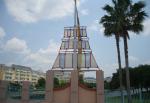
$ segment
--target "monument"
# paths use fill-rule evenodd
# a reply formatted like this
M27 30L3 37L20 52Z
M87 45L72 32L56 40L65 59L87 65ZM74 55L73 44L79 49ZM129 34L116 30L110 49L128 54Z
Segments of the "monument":
M100 70L93 55L92 51L89 44L89 39L87 36L86 26L80 26L80 24L77 6L77 2L78 1L74 0L75 4L74 11L74 26L70 27L65 27L64 30L64 34L59 52L57 57L52 68L52 69L47 72L46 81L46 91L45 96L46 94L45 101L47 103L104 103L104 89L103 72L104 71ZM79 72L83 72L85 71L96 71L96 89L90 90L92 89L85 88L82 86L80 84L78 78L79 80ZM54 73L58 73L56 72L71 72L71 83L65 88L56 90L54 87L53 83Z

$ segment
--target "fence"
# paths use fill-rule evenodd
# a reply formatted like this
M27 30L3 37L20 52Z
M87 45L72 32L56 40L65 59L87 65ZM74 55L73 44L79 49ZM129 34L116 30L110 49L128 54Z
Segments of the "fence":
M9 102L12 103L19 103L16 101L20 101L21 99L22 92L23 88L22 85L13 85L10 83L6 83L6 82L3 84L8 84L8 86L4 87L6 86L4 86L0 88L8 90L4 94L2 93L0 94L2 98L2 96L8 97L7 98L8 100L15 101L13 102ZM150 103L150 88L146 89L142 88L144 89L135 89L131 91L132 98L132 102L135 103ZM105 90L105 103L121 103L121 98L120 91L118 90ZM36 89L31 86L30 85L29 92L29 99L32 101L37 101L36 103L40 102L40 101L44 100L45 96L45 89ZM123 91L124 97L123 95L124 101L124 103L127 103L127 95L126 90Z
M7 97L9 99L20 100L21 99L22 91L22 86L20 85L12 85L11 82L8 86ZM45 89L44 88L42 89L36 89L31 86L30 85L29 92L29 96L30 100L44 100L45 94Z
M150 103L150 91L148 91L144 89L140 90L142 89L135 89L131 91L132 103ZM105 90L105 103L121 103L121 94L119 90ZM123 90L123 97L124 103L128 103L127 98L127 94L126 90Z
M69 86L65 87L67 88L60 89L60 88L56 90L56 88L54 88L54 79L53 75L54 71L48 71L46 77L46 86L45 90L43 89L35 89L34 87L30 86L30 83L24 80L22 85L18 84L14 84L4 81L0 81L0 90L2 93L2 94L0 93L0 102L2 103L79 103L104 103L104 96L103 75L103 71L98 70L97 72L96 70L96 88L92 89L92 90L80 85L81 84L77 81L79 80L78 75L78 71L75 70L71 72L71 78ZM91 84L85 84L88 85L91 87ZM1 101L2 99L2 102Z

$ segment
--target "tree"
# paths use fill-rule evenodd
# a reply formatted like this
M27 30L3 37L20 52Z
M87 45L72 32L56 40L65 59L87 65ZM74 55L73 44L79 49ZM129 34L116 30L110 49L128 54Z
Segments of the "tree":
M113 36L114 35L115 37L117 50L118 58L119 76L120 89L121 93L121 103L123 103L123 90L122 75L121 62L120 49L119 40L121 35L119 34L121 34L120 31L120 25L118 24L119 20L118 18L117 3L115 0L112 0L113 4L113 6L107 5L103 8L107 13L107 15L104 15L101 19L100 23L102 23L104 27L104 35L107 37Z
M45 88L45 82L46 84L45 78L41 78L43 77L39 78L39 79L36 85L34 86L37 88Z
M130 87L130 83L129 68L128 51L128 41L126 41L130 38L129 35L129 31L139 34L142 30L143 32L143 24L142 24L144 20L147 15L143 9L145 7L145 3L141 1L134 3L133 4L131 0L118 0L118 9L117 9L119 14L118 17L120 19L118 23L120 24L120 30L119 30L121 33L124 41L124 45L125 61L126 78L127 85L128 101L130 103L132 102L131 98Z
M83 74L79 74L79 82L84 84L84 81Z
M104 89L108 90L107 89L109 90L111 88L110 83L111 82L107 82L105 79L104 84Z
M131 84L131 86L133 90L135 89L144 88L148 90L148 89L150 86L149 77L150 79L150 65L140 65L137 67L132 67L132 68L130 67L129 69L130 73L129 71L130 75L131 79L130 78ZM110 85L111 89L118 89L119 85L118 77L119 73L118 71L115 73L113 73L112 79L110 83L111 84L106 84L109 85ZM126 85L126 80L125 82L126 77L125 70L123 67L122 71L123 75L123 84L127 89Z
M147 15L143 9L145 6L144 2L140 1L136 3L132 3L132 1L130 0L112 0L114 6L112 7L108 5L106 5L106 11L107 11L109 15L105 15L102 19L104 18L104 20L102 20L103 25L105 28L105 33L109 34L113 33L116 34L116 32L119 36L123 37L124 43L125 62L126 78L127 85L128 103L130 103L132 102L131 98L130 87L130 82L129 69L128 52L128 44L127 40L129 39L129 31L139 34L137 33L141 32L143 29L143 25L142 23L145 18Z
M119 87L119 77L118 79L119 75L119 72L117 70L117 73L113 73L113 75L112 79L110 83L111 90L118 89Z
M54 78L54 87L57 87L55 88L59 87L59 79L55 77Z

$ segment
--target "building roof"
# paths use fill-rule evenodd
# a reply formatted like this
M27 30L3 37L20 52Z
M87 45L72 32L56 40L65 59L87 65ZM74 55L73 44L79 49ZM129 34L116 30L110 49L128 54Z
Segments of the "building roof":
M12 68L23 70L31 71L33 70L29 67L18 65L12 64Z

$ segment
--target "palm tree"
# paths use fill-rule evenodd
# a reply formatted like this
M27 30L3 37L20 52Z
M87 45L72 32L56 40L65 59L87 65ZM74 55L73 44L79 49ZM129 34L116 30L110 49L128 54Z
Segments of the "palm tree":
M118 58L119 74L120 87L121 97L121 103L125 102L123 100L123 90L122 75L121 63L120 48L119 42L120 36L121 36L119 31L120 29L120 25L118 23L119 21L117 20L119 20L117 16L118 16L117 12L116 11L117 7L116 3L118 3L114 0L112 1L114 5L115 6L105 5L105 7L103 8L107 13L107 15L104 15L101 19L100 23L102 23L104 28L104 35L108 37L112 36L114 35L115 37L117 50Z
M143 32L143 22L145 18L147 15L143 9L145 7L145 3L142 1L141 1L134 3L133 4L131 0L118 0L118 4L120 13L119 18L121 18L120 22L121 28L123 30L119 30L123 33L121 33L124 41L124 45L125 61L126 77L127 85L128 101L128 103L132 103L130 89L130 83L129 68L128 51L128 41L126 41L130 38L129 35L129 31L133 32L137 34L139 34L142 30Z
M143 9L145 7L145 3L142 1L141 1L134 3L133 4L131 0L112 0L112 1L114 5L113 7L106 5L104 9L109 14L102 17L101 23L102 21L104 28L105 26L105 34L109 34L114 33L115 35L119 35L119 37L123 37L124 43L125 62L126 78L127 85L128 103L132 103L130 89L130 82L129 69L128 52L128 41L126 41L130 38L129 35L129 31L139 34L142 30L143 32L143 24L142 24L144 20L147 15Z

